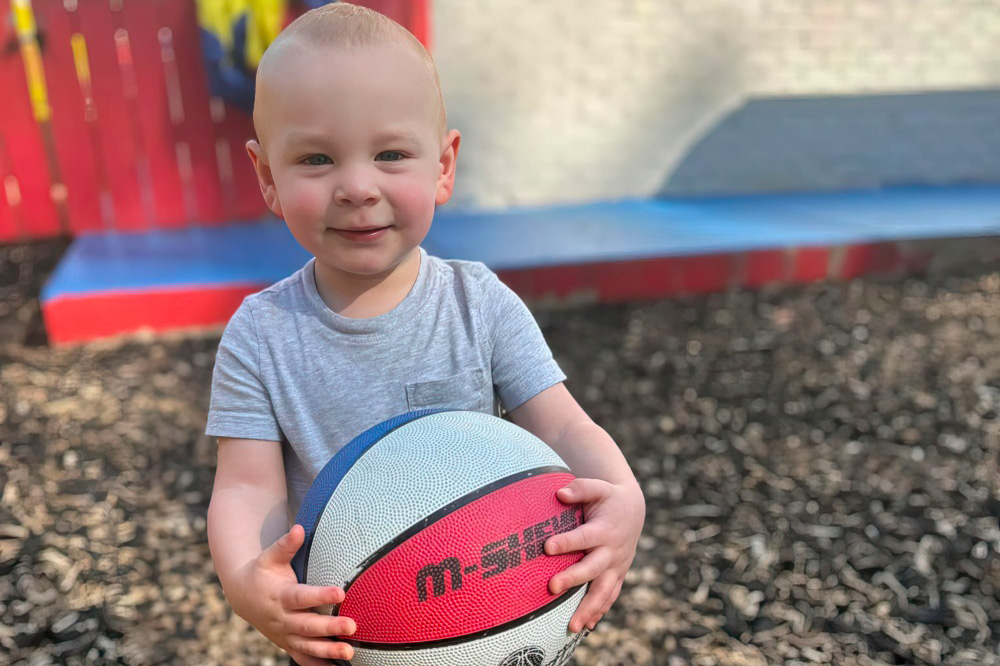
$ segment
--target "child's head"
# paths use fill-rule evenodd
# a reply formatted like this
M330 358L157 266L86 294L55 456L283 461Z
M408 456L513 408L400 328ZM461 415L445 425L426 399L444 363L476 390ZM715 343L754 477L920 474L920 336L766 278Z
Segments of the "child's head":
M416 257L416 249L428 231L436 204L446 203L452 191L459 138L457 131L448 132L439 82L431 57L415 38L398 24L372 10L338 2L307 12L283 31L263 56L258 69L254 119L258 140L247 143L268 206L285 221L298 242L317 258L317 270L344 276L383 276Z

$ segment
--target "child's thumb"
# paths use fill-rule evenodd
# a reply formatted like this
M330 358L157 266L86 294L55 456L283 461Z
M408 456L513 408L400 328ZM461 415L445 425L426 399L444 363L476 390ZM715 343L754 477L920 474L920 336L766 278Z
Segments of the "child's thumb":
M586 478L576 478L567 485L561 488L557 492L557 498L564 503L584 503L602 499L607 496L611 489L611 485L603 480Z
M276 564L290 564L295 555L303 544L305 534L302 525L294 525L290 530L264 551L265 557L270 561Z

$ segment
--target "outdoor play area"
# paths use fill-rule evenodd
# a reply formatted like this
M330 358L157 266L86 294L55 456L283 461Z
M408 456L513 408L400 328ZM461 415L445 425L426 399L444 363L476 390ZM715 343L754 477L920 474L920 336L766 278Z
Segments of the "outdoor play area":
M619 444L644 491L648 514L636 558L617 603L574 653L577 666L887 666L891 665L1000 666L1000 64L994 52L1000 30L1000 6L980 0L896 0L709 2L483 0L365 1L407 26L435 54L452 124L464 132L455 199L439 211L425 247L436 255L484 261L528 302L578 402ZM242 146L252 133L233 56L254 51L224 26L248 16L188 0L0 0L0 464L0 662L13 665L284 664L286 656L229 609L212 566L205 518L215 472L216 443L204 434L212 372L222 327L243 297L299 268L306 256L264 207Z

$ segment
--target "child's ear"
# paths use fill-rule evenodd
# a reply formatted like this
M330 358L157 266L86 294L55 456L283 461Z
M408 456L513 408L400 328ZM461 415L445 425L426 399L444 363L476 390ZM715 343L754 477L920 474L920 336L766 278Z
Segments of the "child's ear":
M263 197L268 207L278 217L284 219L270 167L267 163L262 148L257 140L251 139L245 145L255 170Z
M456 167L457 154L461 138L458 130L449 130L442 142L442 149L439 166L439 172L435 202L439 205L446 203L451 197L453 190Z

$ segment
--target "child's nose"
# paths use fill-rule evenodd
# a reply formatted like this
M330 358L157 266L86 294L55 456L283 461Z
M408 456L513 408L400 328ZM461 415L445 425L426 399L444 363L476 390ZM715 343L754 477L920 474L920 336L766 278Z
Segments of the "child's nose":
M370 205L377 202L379 198L379 192L374 180L366 169L356 168L343 173L341 178L337 184L334 195L336 203L340 205L353 205L357 206Z

